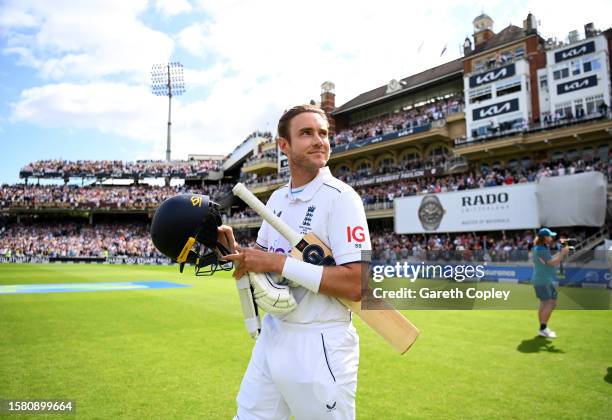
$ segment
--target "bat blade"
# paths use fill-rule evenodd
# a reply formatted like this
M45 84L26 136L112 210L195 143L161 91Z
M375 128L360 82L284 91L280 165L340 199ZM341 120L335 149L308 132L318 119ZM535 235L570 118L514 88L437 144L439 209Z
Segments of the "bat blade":
M328 246L310 232L302 237L271 211L242 184L238 182L233 189L233 193L240 198L282 235L287 239L292 247L291 256L298 259L317 265L334 265L333 256ZM399 312L382 300L378 300L376 305L385 309L363 310L360 302L354 302L344 299L338 300L358 316L372 329L401 354L405 353L412 345L420 333L418 329Z

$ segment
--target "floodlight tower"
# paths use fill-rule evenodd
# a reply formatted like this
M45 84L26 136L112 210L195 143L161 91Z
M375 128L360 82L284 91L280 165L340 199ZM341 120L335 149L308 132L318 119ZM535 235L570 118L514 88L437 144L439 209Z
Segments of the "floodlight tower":
M151 85L152 93L157 96L168 96L169 100L167 132L167 138L166 161L171 161L171 102L172 96L180 95L185 92L185 87L183 75L183 66L178 62L169 62L162 64L156 64L152 66L151 73Z

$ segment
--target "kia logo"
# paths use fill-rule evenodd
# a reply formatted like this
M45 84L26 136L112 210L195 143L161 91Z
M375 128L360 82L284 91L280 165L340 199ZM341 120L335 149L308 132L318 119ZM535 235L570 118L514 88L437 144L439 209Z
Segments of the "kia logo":
M571 48L561 51L559 51L554 54L555 62L559 62L594 52L595 50L595 44L593 40L582 45Z
M512 63L503 67L491 70L484 73L478 75L470 76L469 80L469 84L471 88L473 88L484 84L491 83L497 80L507 78L515 75L516 72L514 63Z
M579 48L575 48L568 51L561 54L562 59L565 59L573 57L586 53L587 49L586 45L584 45Z
M499 78L504 78L507 74L507 68L503 68L498 71L499 72L492 71L481 76L477 76L476 79L476 83L479 84L491 82Z
M597 76L593 75L588 77L568 82L557 85L557 94L564 94L570 92L576 91L581 89L593 87L597 85Z
M506 112L510 111L511 105L510 107L510 103L506 103L502 106L494 105L488 108L486 108L480 111L480 118L483 118L492 116Z
M574 82L568 85L564 86L565 93L566 92L576 90L589 85L589 79L585 79L584 81L580 82Z
M472 110L473 120L478 120L495 116L502 114L519 110L519 103L518 99L514 99L480 108Z

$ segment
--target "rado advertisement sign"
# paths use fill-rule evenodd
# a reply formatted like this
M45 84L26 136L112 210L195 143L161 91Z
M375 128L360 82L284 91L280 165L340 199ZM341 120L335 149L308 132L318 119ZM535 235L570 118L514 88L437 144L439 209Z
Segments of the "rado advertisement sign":
M472 112L472 120L475 121L496 116L507 113L519 110L519 99L512 99L510 100L501 102L487 106L475 109Z
M529 183L461 191L396 198L394 202L395 232L401 234L435 232L454 232L523 229L530 229L540 226L538 203L536 192L537 183Z
M580 56L591 53L595 51L595 41L590 41L590 42L577 46L560 51L556 52L554 56L556 63L571 59Z
M596 86L597 84L597 76L593 75L588 77L583 78L568 82L562 83L557 85L557 94L559 95L579 90Z
M495 81L510 77L515 75L515 64L513 63L508 65L472 76L469 78L469 82L470 88L478 87L478 86L494 82Z

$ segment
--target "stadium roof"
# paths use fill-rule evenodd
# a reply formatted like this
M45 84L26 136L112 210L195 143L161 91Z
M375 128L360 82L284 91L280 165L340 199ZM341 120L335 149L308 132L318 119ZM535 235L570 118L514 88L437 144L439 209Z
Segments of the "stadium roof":
M476 45L473 51L468 55L471 56L477 54L481 52L499 47L503 45L517 41L531 34L526 34L523 29L514 25L509 25L501 31L486 41Z
M334 110L331 114L336 115L367 105L395 96L405 93L413 89L421 87L441 80L457 74L461 74L463 70L462 57L452 61L405 78L400 80L401 89L397 91L387 94L387 85L382 86L367 92L363 93L347 102Z

